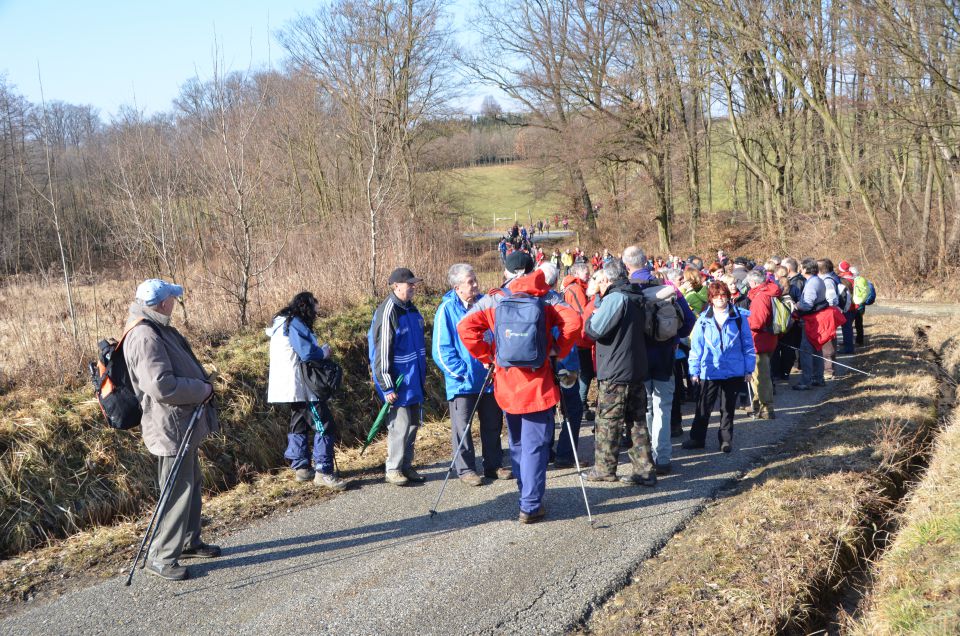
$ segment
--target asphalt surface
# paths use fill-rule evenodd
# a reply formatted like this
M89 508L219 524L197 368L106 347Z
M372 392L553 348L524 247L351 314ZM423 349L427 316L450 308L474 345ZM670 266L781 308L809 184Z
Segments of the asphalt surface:
M575 470L549 470L545 503L548 517L540 524L519 525L515 481L496 481L474 489L451 479L435 518L427 514L438 493L447 464L422 467L429 480L423 485L399 488L372 479L331 500L266 519L223 539L221 559L188 562L192 578L184 583L165 582L140 571L129 589L120 577L73 593L0 621L2 634L265 633L354 634L555 634L572 627L612 593L627 583L631 573L713 496L749 467L769 458L777 444L800 426L816 419L814 412L832 387L801 393L778 384L776 421L752 421L738 410L732 454L718 452L715 413L704 451L683 451L675 439L673 471L652 488L614 483L586 484L596 526L589 527ZM592 460L592 427L585 425L580 444L582 455ZM630 472L626 455L621 453L620 475ZM689 425L692 405L687 404L685 425Z

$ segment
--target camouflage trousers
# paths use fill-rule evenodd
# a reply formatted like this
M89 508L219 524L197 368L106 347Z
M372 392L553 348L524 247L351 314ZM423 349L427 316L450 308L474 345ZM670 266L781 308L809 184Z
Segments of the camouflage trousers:
M598 473L607 474L616 474L621 435L625 428L630 432L633 445L628 452L634 474L647 477L654 469L651 457L651 440L646 424L646 392L643 383L628 385L599 382L598 410L595 425L595 468Z

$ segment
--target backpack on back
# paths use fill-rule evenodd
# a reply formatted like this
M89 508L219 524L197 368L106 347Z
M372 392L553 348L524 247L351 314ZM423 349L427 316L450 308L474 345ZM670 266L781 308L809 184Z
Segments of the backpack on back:
M111 338L98 342L98 360L89 364L89 369L97 400L110 428L121 430L129 430L139 425L142 417L142 409L132 386L122 348L126 336L133 328L142 323L156 329L153 323L141 319L131 325L124 331L119 340Z
M543 299L523 293L514 293L504 287L502 297L496 308L494 330L494 340L497 365L503 368L518 367L538 370L545 363L547 354L547 338L545 308Z
M792 300L785 301L775 296L771 296L771 323L769 328L770 332L777 335L781 335L786 333L792 328L794 323L793 316L793 305Z
M683 323L683 313L677 302L676 293L672 287L664 285L643 288L642 293L643 300L642 307L642 317L645 336L657 342L667 342L676 337Z
M876 290L874 284L868 280L867 282L868 288L868 292L864 300L863 305L871 305L875 303L876 299Z

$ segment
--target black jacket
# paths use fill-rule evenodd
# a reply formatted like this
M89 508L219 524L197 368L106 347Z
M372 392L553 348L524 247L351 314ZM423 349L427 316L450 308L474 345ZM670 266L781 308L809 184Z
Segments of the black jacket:
M586 327L586 334L596 342L597 380L616 384L636 384L644 382L648 378L647 355L641 313L642 291L626 279L621 279L611 285L601 299L601 305L588 321ZM606 310L602 307L607 303L611 303Z

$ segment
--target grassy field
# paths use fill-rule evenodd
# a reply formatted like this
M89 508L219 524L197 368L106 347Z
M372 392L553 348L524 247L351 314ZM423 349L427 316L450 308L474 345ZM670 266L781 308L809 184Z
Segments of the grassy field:
M447 187L451 196L453 212L462 219L462 228L491 229L496 216L496 228L507 227L516 218L519 223L529 223L531 216L534 221L551 216L563 208L563 197L540 178L537 171L523 164L509 164L466 168L449 171L450 179Z

